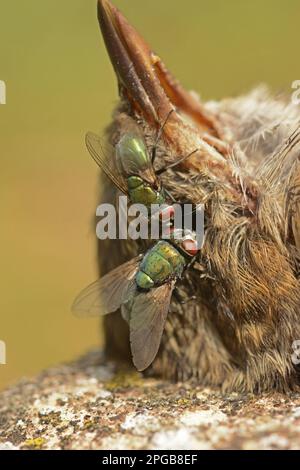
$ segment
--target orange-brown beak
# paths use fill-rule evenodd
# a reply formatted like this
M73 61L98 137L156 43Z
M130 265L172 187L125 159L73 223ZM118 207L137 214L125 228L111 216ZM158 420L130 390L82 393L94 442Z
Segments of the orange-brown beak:
M196 125L200 133L219 139L224 139L222 127L215 116L208 112L200 102L189 93L173 78L157 55L152 52L150 48L141 36L127 21L118 9L108 0L98 0L98 17L100 26L109 55L118 79L122 95L129 99L132 105L142 114L149 124L158 126L165 121L171 110L175 110L179 113L187 115ZM170 121L179 120L176 112L171 114ZM169 132L166 127L166 135Z
M168 119L166 124L163 128L163 136L165 141L170 147L175 159L181 156L193 154L181 164L184 169L192 168L198 172L211 172L212 177L224 182L233 199L240 200L244 198L243 189L236 178L229 157L231 150L231 134L217 115L212 113L193 95L188 92L175 80L157 55L153 53L143 38L128 22L117 8L108 0L98 0L98 17L100 26L109 55L118 79L121 97L129 102L134 111L144 118L149 126L157 129Z

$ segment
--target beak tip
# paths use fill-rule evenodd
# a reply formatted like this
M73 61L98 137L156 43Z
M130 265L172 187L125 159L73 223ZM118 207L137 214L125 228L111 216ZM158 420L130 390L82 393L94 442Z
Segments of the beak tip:
M136 110L144 115L149 123L156 126L165 120L167 116L174 107L183 110L186 114L191 115L192 119L199 122L200 127L206 129L212 127L211 121L207 119L202 107L174 80L159 58L155 58L151 49L141 35L131 25L124 16L113 4L110 0L98 0L97 5L98 20L102 36L116 74L119 85L119 90L125 91L124 96ZM182 123L182 118L175 113L171 118L180 127Z
M108 0L98 0L97 9L98 18L100 21L102 17L105 16L114 15L115 17L118 11L116 7Z
M98 19L100 15L101 15L103 10L104 10L106 2L105 0L98 0L97 5L97 7Z
M108 1L106 0L98 0L98 12L99 12L104 9L108 7Z

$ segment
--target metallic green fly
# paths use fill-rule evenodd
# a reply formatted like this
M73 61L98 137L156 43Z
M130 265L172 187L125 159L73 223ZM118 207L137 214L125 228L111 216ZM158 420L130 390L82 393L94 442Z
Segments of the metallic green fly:
M158 351L174 287L197 252L195 240L182 239L178 240L174 238L172 242L162 241L157 242L144 256L139 256L117 268L85 289L76 299L73 305L73 311L77 314L105 315L121 308L122 315L129 325L131 347L134 363L138 370L144 370L152 363ZM156 154L156 146L165 124L161 128L150 157L145 141L139 127L134 120L127 118L124 130L115 147L106 152L100 137L92 133L88 133L86 137L87 148L93 158L116 187L122 192L128 196L131 203L144 204L149 211L152 204L161 205L173 201L171 196L162 187L158 175L167 169L178 165L192 154L179 159L168 167L155 172L153 165ZM169 211L172 219L172 206L168 206Z
M86 136L86 143L88 150L92 157L116 187L127 196L132 204L143 204L150 210L152 204L161 205L167 202L175 202L172 197L162 186L158 176L168 169L175 167L191 156L194 152L184 157L180 158L172 164L155 172L153 166L156 156L156 148L164 127L167 121L168 117L159 132L150 157L144 138L139 127L133 119L127 117L125 129L114 149L106 150L100 137L96 134L89 132Z
M157 177L152 166L144 141L138 134L127 133L122 136L115 148L113 164L109 164L100 137L92 133L86 134L86 142L88 150L96 162L119 190L128 196L131 203L137 203L145 205L149 210L152 204L157 204L162 205L165 201L165 194Z
M198 251L197 243L193 235L187 235L182 239L170 242L163 240L159 241L143 255L137 257L115 269L83 290L75 300L72 309L76 315L105 315L116 311L121 307L122 316L129 323L131 350L134 364L139 371L144 370L149 367L155 358L159 348L164 327L170 304L172 294L177 280L181 278L185 269L190 265Z

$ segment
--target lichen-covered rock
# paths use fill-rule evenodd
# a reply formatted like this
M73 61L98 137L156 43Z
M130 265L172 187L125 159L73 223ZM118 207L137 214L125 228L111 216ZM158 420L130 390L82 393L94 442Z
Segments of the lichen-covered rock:
M134 371L118 369L111 363L105 363L96 351L75 363L48 370L31 380L24 380L14 387L2 392L0 396L0 449L192 449L300 449L300 393L291 395L269 394L258 396L233 394L222 396L219 390L208 389L189 383L171 383L143 377Z

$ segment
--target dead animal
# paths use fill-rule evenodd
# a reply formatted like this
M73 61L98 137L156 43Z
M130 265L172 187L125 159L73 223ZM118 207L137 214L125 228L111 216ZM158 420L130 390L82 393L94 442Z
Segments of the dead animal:
M161 176L163 185L176 200L205 205L205 240L199 261L193 265L179 285L180 297L185 300L195 295L195 300L183 304L174 296L166 323L159 353L148 372L174 380L195 380L199 383L214 386L222 386L224 391L243 391L260 392L275 389L285 391L296 388L298 381L297 368L293 360L293 343L300 339L300 145L299 106L282 99L273 99L265 88L256 89L246 96L215 102L204 103L183 88L172 76L158 55L152 52L144 40L108 0L98 2L98 18L107 49L114 67L119 87L120 102L114 112L113 121L107 130L107 138L112 146L116 145L130 118L140 127L148 147L152 148L158 130L169 114L158 148L156 163L158 168L171 163L180 155L187 155L198 149L193 155ZM137 255L142 247L133 241L107 241L99 242L99 271L102 275ZM117 313L105 319L106 352L109 357L130 360L128 326ZM104 175L101 180L101 202L115 202L116 190Z

